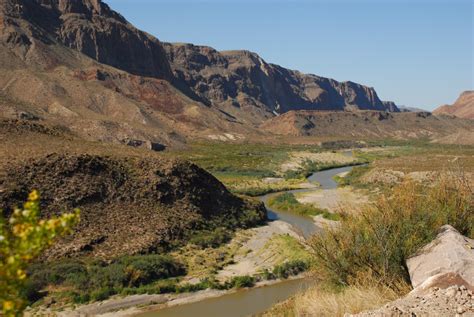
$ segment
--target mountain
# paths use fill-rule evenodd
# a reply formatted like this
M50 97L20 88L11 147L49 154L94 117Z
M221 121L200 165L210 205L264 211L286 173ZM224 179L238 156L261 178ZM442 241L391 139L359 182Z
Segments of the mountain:
M153 37L136 29L101 1L85 0L53 0L49 1L31 0L0 0L0 115L10 118L32 118L65 126L73 132L86 139L117 143L181 145L187 137L202 137L215 132L230 131L241 133L247 130L228 116L195 100L173 85L174 78L161 43Z
M276 113L280 114L293 110L380 110L399 111L393 102L382 102L373 88L364 86L353 82L339 82L331 79L287 69L280 66L268 63L257 54L247 51L217 51L211 47L188 44L175 44L165 43L163 44L175 76L193 90L205 104L221 107L233 114L237 114L240 110L251 111L254 116L271 116Z
M172 78L169 65L160 42L155 38L137 29L130 24L119 14L111 10L109 6L99 0L1 0L0 4L3 19L2 40L23 53L23 57L28 58L29 51L39 44L48 45L58 42L68 47L76 50L101 63L109 65L136 75L166 79L170 80Z
M397 111L396 106L382 102L373 88L350 82L341 82L313 75L304 74L265 62L258 55L245 51L220 52L208 47L180 44L161 43L158 39L137 29L100 0L0 0L0 117L30 119L62 125L84 139L160 148L160 144L177 147L190 139L227 136L231 139L253 138L262 134L258 127L264 120L295 109L357 110L362 109Z
M474 119L474 91L472 90L463 92L453 105L447 105L441 106L434 111L435 114L444 114L453 115L462 118L470 119Z

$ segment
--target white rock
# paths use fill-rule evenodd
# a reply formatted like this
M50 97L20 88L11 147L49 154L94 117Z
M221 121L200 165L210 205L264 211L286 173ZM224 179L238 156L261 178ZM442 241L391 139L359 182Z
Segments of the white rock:
M413 288L416 288L425 282L429 279L442 274L451 273L459 274L463 279L471 285L474 285L474 240L468 238L463 236L451 226L446 225L441 228L441 231L433 241L421 249L413 256L407 260L407 264Z

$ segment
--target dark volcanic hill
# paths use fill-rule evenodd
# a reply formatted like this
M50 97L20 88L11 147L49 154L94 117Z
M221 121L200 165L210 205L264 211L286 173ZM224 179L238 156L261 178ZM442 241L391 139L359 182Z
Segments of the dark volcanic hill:
M93 155L67 155L51 154L46 157L31 159L23 164L15 164L8 166L5 176L0 178L0 208L9 213L9 207L21 204L32 188L38 189L42 194L42 215L48 217L75 208L81 208L81 220L72 235L60 241L46 253L48 258L79 256L90 256L108 258L124 255L147 253L166 250L172 245L186 242L193 233L201 229L212 230L217 227L224 227L230 230L240 227L249 227L263 222L267 218L263 204L248 201L233 195L215 178L197 166L187 162L159 159L122 159Z
M453 105L445 105L438 108L433 112L436 114L447 114L456 116L461 118L472 119L474 120L474 91L464 91L460 96Z
M355 110L361 109L398 111L394 103L384 103L378 97L374 89L351 82L341 82L313 75L308 75L265 62L258 55L245 51L219 52L211 48L184 44L164 44L154 37L137 29L100 0L0 0L0 116L41 120L66 126L73 132L87 139L118 143L137 144L161 143L168 145L180 144L188 138L213 138L217 135L232 134L231 140L261 135L258 127L263 121L278 114L297 109Z

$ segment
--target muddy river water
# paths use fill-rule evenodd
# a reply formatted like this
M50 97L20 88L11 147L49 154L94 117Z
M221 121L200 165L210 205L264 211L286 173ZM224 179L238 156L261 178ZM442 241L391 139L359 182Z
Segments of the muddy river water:
M249 316L263 312L275 304L288 298L304 290L315 283L308 279L300 278L302 279L289 280L266 286L242 290L215 298L206 299L198 302L171 307L152 312L143 313L137 316L146 317L232 317ZM260 197L267 207L268 218L271 220L279 220L284 221L290 224L299 232L304 236L307 237L317 232L321 229L316 226L312 218L284 212L275 211L270 209L267 204L268 198L272 195L271 194ZM333 189L337 187L337 183L333 179L334 176L341 173L350 171L353 167L342 167L314 173L307 179L311 182L316 182L320 184L322 189ZM290 190L289 192L295 193L315 190L313 189Z

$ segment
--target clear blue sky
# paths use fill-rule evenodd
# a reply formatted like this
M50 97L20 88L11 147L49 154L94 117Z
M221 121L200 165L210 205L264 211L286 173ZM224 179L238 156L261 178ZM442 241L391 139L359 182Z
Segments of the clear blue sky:
M219 50L246 49L260 54L266 61L304 72L333 78L340 81L349 80L375 87L382 100L392 100L401 105L415 106L430 110L441 104L452 103L463 90L474 89L473 0L306 0L194 0L104 0L136 26L167 42L186 42L211 46Z

